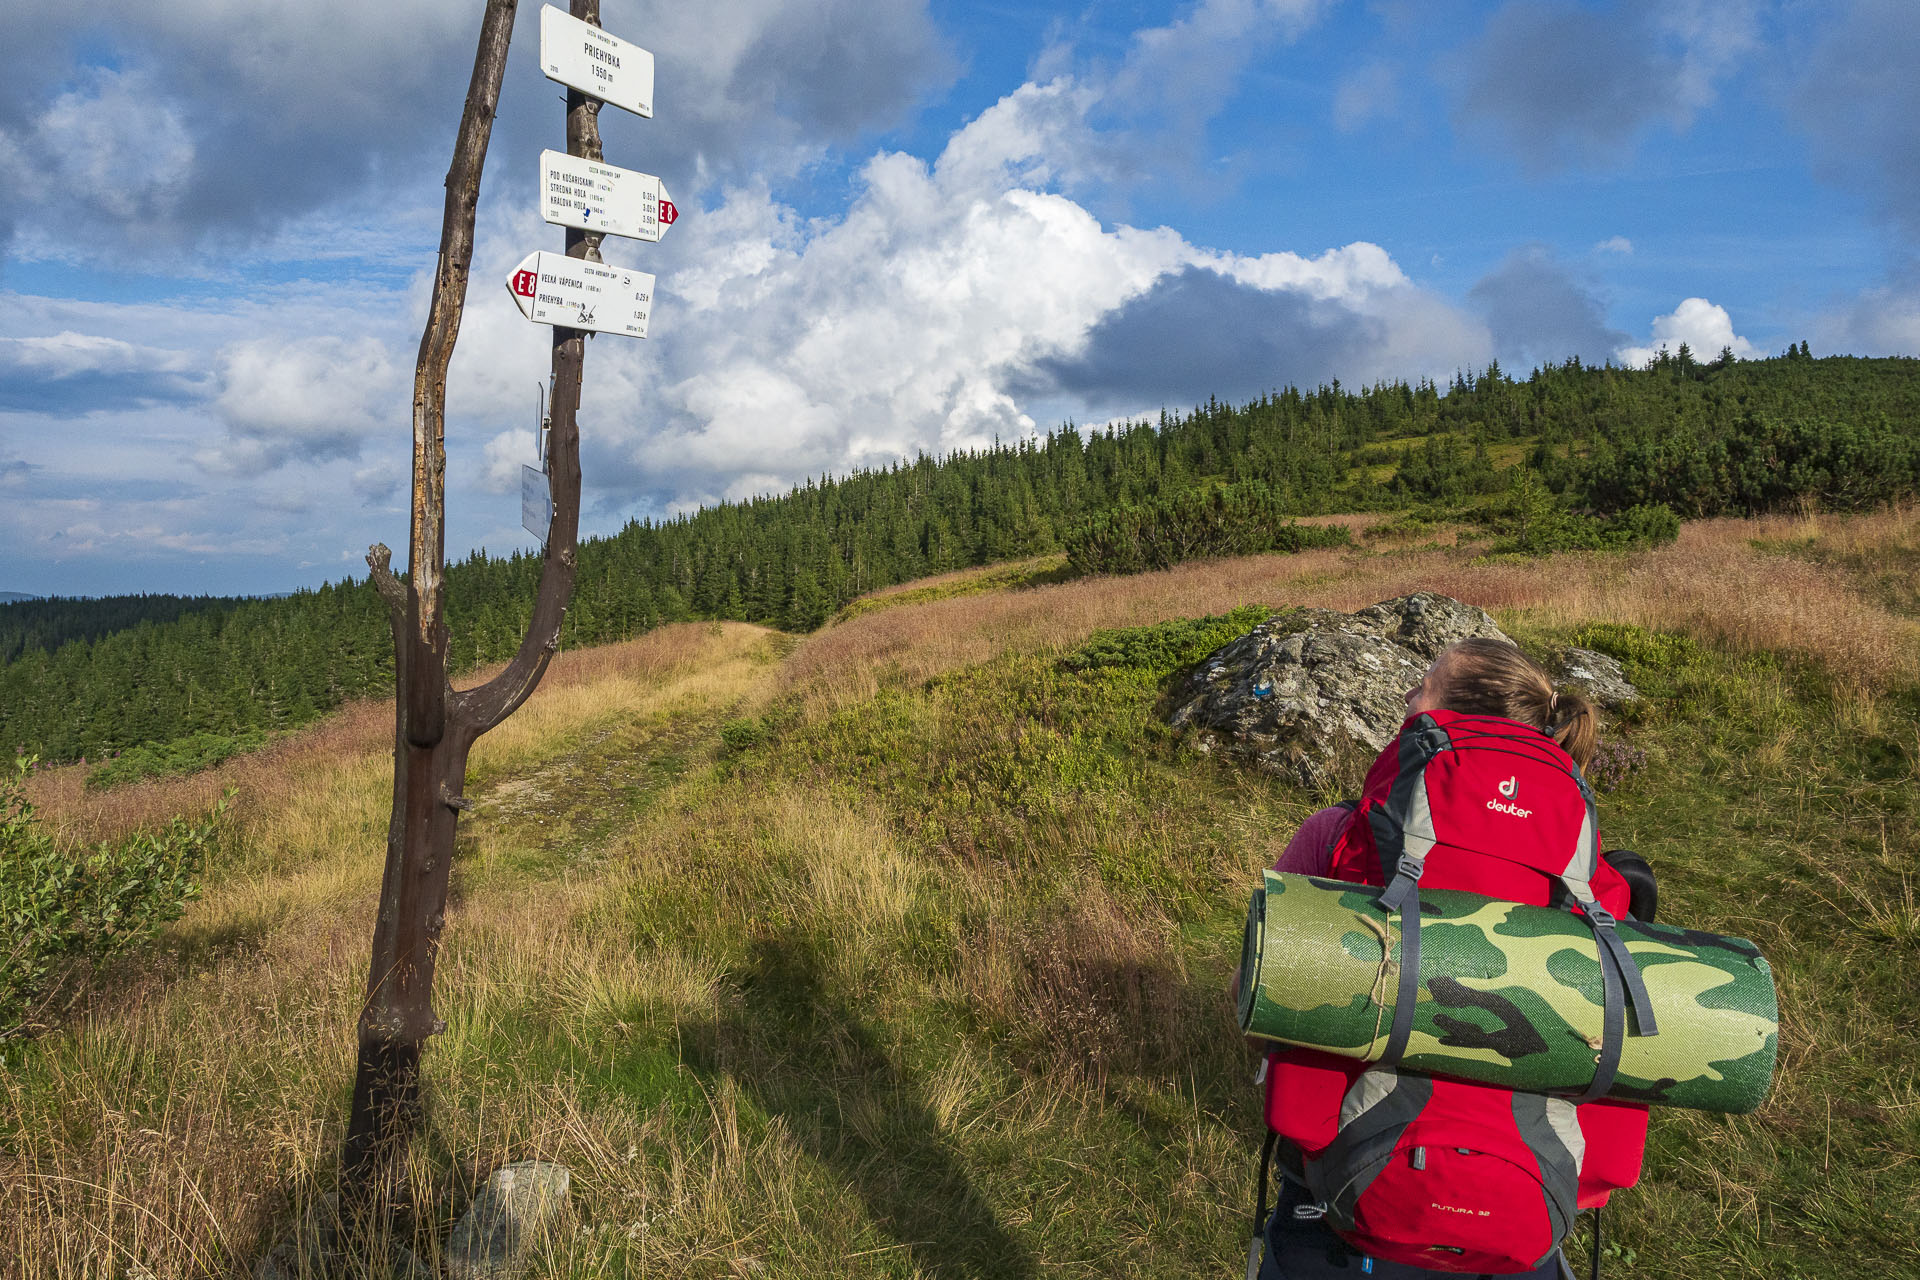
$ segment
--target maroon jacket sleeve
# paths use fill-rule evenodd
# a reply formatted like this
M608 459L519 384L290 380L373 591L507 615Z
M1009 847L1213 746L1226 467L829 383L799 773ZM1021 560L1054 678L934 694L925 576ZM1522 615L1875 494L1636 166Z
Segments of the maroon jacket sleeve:
M1326 876L1330 870L1333 845L1353 811L1348 806L1334 806L1317 811L1307 819L1293 837L1273 868L1277 872L1319 876Z

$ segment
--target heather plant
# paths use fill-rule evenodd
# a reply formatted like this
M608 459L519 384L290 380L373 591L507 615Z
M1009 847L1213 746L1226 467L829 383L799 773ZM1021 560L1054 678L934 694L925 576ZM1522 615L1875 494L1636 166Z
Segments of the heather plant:
M1178 618L1146 626L1095 631L1083 646L1066 656L1063 663L1070 669L1122 668L1163 674L1192 663L1268 619L1271 612L1266 606L1248 605L1221 615L1192 618Z
M1617 789L1634 773L1646 765L1647 757L1644 751L1624 741L1612 738L1599 746L1584 772L1589 782L1601 792L1611 792Z

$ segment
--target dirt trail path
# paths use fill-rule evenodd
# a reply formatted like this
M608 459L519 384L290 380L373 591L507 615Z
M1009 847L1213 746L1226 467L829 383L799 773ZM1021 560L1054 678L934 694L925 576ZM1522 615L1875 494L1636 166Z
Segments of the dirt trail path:
M536 762L485 763L469 791L476 808L463 824L458 858L480 857L490 868L546 877L568 867L596 864L618 834L647 812L670 786L715 759L720 749L720 727L728 720L761 705L777 688L780 662L797 642L779 633L732 625L687 668L645 690L592 690L612 702L595 708L589 728L559 752Z

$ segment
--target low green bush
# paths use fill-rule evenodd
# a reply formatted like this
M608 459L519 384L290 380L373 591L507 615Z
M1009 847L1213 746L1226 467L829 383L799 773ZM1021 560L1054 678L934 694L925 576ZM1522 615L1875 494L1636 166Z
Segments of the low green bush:
M1484 521L1501 536L1490 549L1494 553L1537 555L1560 551L1637 549L1669 544L1677 538L1681 520L1665 503L1639 504L1603 517L1566 510L1529 466L1515 467L1507 495L1485 513Z
M1627 624L1613 623L1590 623L1574 632L1574 642L1577 646L1607 654L1626 663L1657 672L1667 672L1699 663L1706 655L1704 649L1689 636L1675 632L1655 631Z
M1579 466L1575 484L1587 502L1602 510L1618 510L1635 503L1664 502L1691 518L1793 509L1809 500L1834 510L1866 510L1907 499L1920 492L1920 444L1907 417L1897 412L1867 411L1832 418L1815 410L1804 418L1750 410L1729 423L1662 424L1636 423L1623 431L1597 436L1590 455Z
M177 918L199 891L197 880L227 805L225 800L199 824L176 817L166 828L85 849L65 848L42 828L23 788L32 760L23 757L0 783L0 949L0 1041L21 1033L34 1013L72 970L102 963L149 939L161 926Z
M1269 486L1252 482L1184 491L1135 505L1122 505L1095 514L1068 531L1065 540L1069 563L1078 573L1131 573L1164 568L1192 559L1350 545L1352 537L1344 527L1301 526L1293 520L1282 497Z
M761 744L767 738L767 728L759 718L753 717L728 719L721 725L720 735L724 749L731 753L745 752Z
M179 739L133 747L91 769L86 778L87 789L100 790L150 777L180 776L215 767L234 755L259 748L266 742L265 732L254 730L233 734L198 732Z

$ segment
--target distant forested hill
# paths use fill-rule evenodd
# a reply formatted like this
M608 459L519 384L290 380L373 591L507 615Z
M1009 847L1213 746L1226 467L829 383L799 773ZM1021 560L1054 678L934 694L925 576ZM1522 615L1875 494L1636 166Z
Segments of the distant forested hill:
M16 593L0 593L0 661L11 661L29 648L53 650L72 640L88 640L150 622L169 622L187 613L229 608L241 602L241 598L152 594L91 598L38 597Z
M1865 507L1920 492L1920 360L1810 357L1802 346L1774 360L1698 362L1685 348L1641 371L1566 363L1514 381L1496 366L1443 388L1427 383L1282 391L1239 407L1210 402L1189 412L1082 435L1067 428L1038 440L812 481L784 495L722 505L585 542L563 643L574 646L630 637L668 620L726 617L808 630L863 592L946 570L1058 550L1072 525L1094 513L1220 482L1261 486L1297 514L1459 502L1503 488L1494 455L1521 454L1568 503L1604 512L1660 501L1689 516L1763 510L1808 500L1830 507ZM93 629L71 616L72 639L50 652L24 640L0 668L0 743L63 760L191 734L296 725L354 696L390 688L392 659L383 609L364 580L275 599L220 603ZM474 556L449 568L449 615L457 664L463 668L508 656L524 629L540 564L536 555Z

